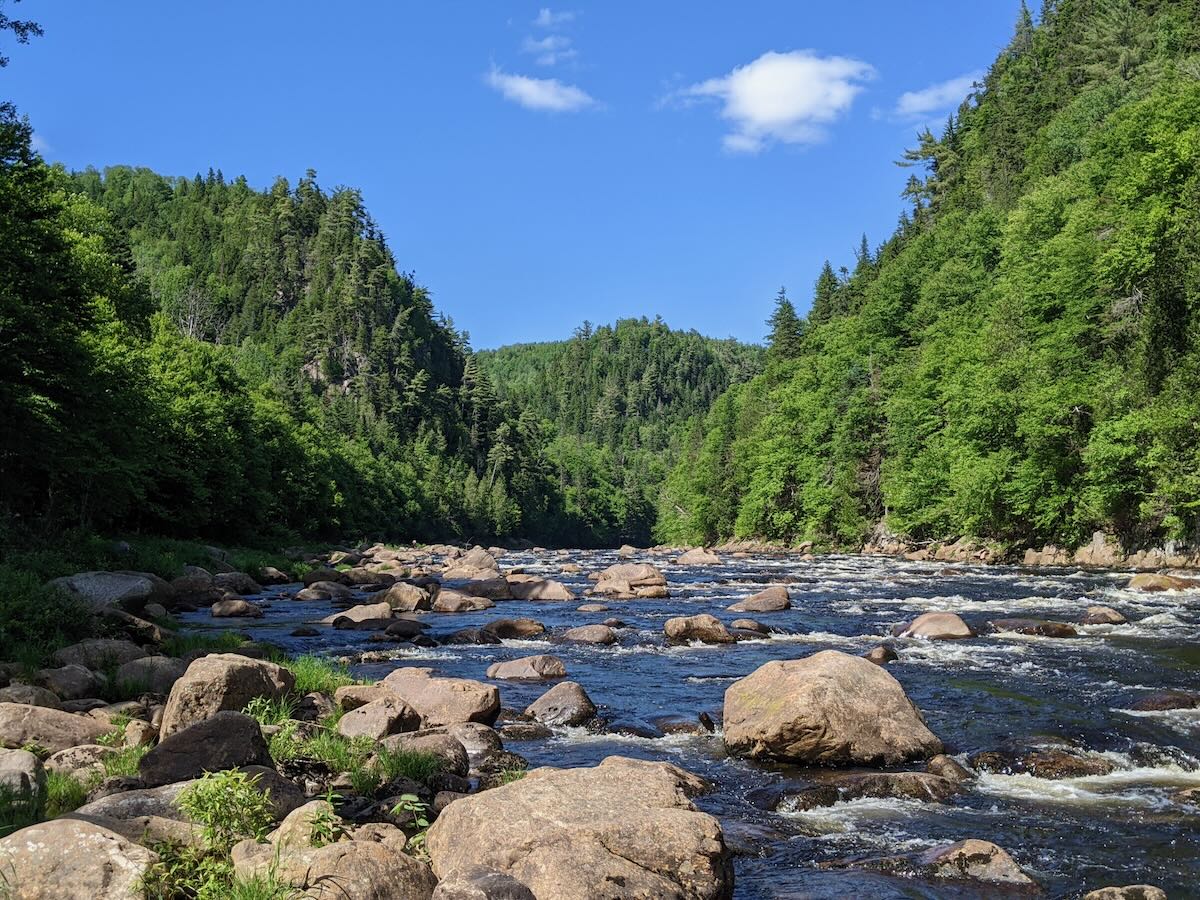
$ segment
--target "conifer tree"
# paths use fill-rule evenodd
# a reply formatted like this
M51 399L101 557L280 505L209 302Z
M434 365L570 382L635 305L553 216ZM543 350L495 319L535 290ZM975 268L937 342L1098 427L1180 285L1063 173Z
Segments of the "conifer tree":
M768 339L768 352L771 357L778 359L793 359L800 355L803 342L803 322L797 314L794 306L787 296L785 288L781 286L775 301L775 308L768 322L771 330Z

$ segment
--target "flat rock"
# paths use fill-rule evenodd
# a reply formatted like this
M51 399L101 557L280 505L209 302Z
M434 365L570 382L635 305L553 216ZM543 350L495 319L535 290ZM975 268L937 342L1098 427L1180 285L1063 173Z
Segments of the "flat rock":
M484 630L500 639L523 639L540 635L546 632L545 626L534 620L526 618L503 618L494 620L483 626Z
M719 565L721 561L718 555L704 548L694 548L683 553L675 559L675 563L679 565L711 566L715 565Z
M1165 891L1155 886L1140 884L1139 885L1117 886L1110 886L1091 891L1084 895L1082 900L1168 900L1168 896Z
M344 713L337 723L337 732L347 738L366 737L376 740L404 731L411 731L420 727L421 716L399 697L390 693Z
M728 611L739 613L763 613L783 611L791 608L791 602L787 588L781 585L775 585L731 605L727 607Z
M372 841L349 840L333 843L319 848L291 846L278 853L271 844L262 844L262 852L235 854L235 872L243 879L272 877L276 882L297 889L306 900L430 900L437 881L426 864L383 843Z
M0 702L0 746L19 748L28 745L37 745L52 753L82 744L94 744L98 738L112 730L109 724L90 717L49 708L16 703Z
M28 705L58 710L62 710L62 703L58 695L44 687L21 683L14 683L4 688L0 688L0 703L12 703Z
M79 819L59 818L20 830L0 841L0 867L7 885L5 896L14 900L133 900L144 896L141 884L150 867L159 860L156 854L110 830Z
M562 583L555 580L523 575L509 575L507 578L509 589L514 599L532 601L567 601L576 599L574 594Z
M333 625L339 618L346 618L353 622L359 622L374 619L387 619L392 618L393 614L392 606L385 602L369 604L360 604L330 615L320 620L319 624Z
M992 619L989 624L992 629L997 632L1008 632L1029 635L1061 638L1074 637L1079 634L1070 624L1058 622L1025 618Z
M149 601L160 602L168 601L174 596L170 585L158 577L148 573L122 572L84 572L52 580L49 585L85 603L97 612L110 607L115 607L138 613Z
M479 722L489 726L495 721L500 709L499 691L493 686L466 679L433 677L429 668L408 667L394 670L381 682L387 689L392 691L420 715L422 727L427 728L467 722Z
M565 665L558 657L546 653L494 663L487 668L486 675L489 679L506 680L538 681L565 677L567 673Z
M561 635L562 640L569 642L606 645L617 643L617 636L611 627L601 624L592 624L569 629Z
M139 762L139 774L145 784L154 787L198 777L203 773L256 765L268 767L273 765L261 728L255 720L239 712L222 711L204 720L173 733L148 752Z

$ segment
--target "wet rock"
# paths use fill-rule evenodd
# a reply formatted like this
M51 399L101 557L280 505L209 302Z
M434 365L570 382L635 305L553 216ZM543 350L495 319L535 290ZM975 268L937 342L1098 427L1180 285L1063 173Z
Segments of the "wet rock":
M433 900L538 900L531 890L510 875L477 867L470 867L464 871L455 872L440 881L432 896Z
M480 759L490 752L504 748L500 736L493 728L479 723L467 722L446 726L446 732L457 739L464 747L469 757L473 760Z
M1146 592L1181 591L1200 588L1200 580L1162 574L1139 573L1132 576L1126 587L1130 590L1136 590Z
M290 632L290 636L294 637L303 638L317 637L322 633L317 629L310 626L300 626Z
M369 604L360 604L321 619L319 624L334 625L338 619L345 618L353 622L360 622L375 619L389 619L393 617L393 612L391 606L385 602Z
M118 685L133 686L140 686L143 690L158 694L169 694L175 683L186 673L187 665L182 660L165 656L148 656L125 663L117 670L116 677Z
M565 681L554 686L526 708L525 713L538 721L547 725L575 726L583 724L595 716L597 710L587 693L578 683Z
M0 746L16 748L32 745L44 748L51 753L78 745L95 743L97 739L112 730L109 724L90 717L44 707L0 701Z
M1130 704L1127 708L1136 711L1162 711L1176 709L1190 709L1200 707L1200 694L1181 690L1165 690L1151 693L1141 697Z
M610 608L604 604L598 603L586 603L577 607L577 611L591 613L607 612Z
M97 612L114 607L137 613L149 602L168 603L173 599L174 593L170 585L162 579L149 573L127 572L84 572L52 580L49 586L85 603Z
M505 741L520 742L543 740L554 735L551 728L539 722L511 722L500 727L500 734Z
M921 715L897 681L882 668L863 659L828 649L803 659L769 662L727 688L724 704L724 733L727 750L735 755L819 765L896 764L908 759L932 756L942 751L941 741L928 730Z
M684 643L695 641L706 643L731 643L736 639L718 619L708 613L685 617L676 617L667 620L664 625L664 632L668 640L674 643Z
M974 754L970 759L970 764L975 770L1003 774L1026 774L1039 778L1051 780L1105 775L1115 770L1115 764L1106 759L1096 756L1082 756L1058 747L1036 747L1027 749L1013 750L1005 749Z
M261 594L263 589L251 576L242 572L227 572L213 575L213 581L216 588L244 596Z
M701 548L695 548L685 552L675 559L675 563L679 565L712 566L720 565L721 561L719 557L714 553L708 550Z
M752 619L737 619L732 622L730 627L736 631L748 631L765 636L771 634L771 629L765 624Z
M782 611L792 608L787 588L781 585L775 585L727 607L728 611L739 613L765 613Z
M216 617L236 617L259 618L263 617L264 613L261 607L254 603L241 599L225 599L213 603L211 607L211 616Z
M863 868L901 876L962 882L1003 885L1007 887L1037 889L1037 883L1023 871L1006 851L991 842L974 839L969 839L955 843L932 848L920 853L870 859L844 859L818 864L822 868Z
M546 633L545 626L534 620L526 618L503 618L494 620L483 626L484 630L501 639L526 639Z
M494 602L484 597L478 597L449 589L441 590L432 604L432 611L442 613L457 613L479 611L494 607Z
M994 619L988 623L994 632L1010 632L1022 634L1060 638L1074 637L1078 635L1077 631L1069 624L1045 620L1023 618Z
M886 798L912 800L922 802L942 802L960 791L960 783L940 776L924 772L883 772L839 775L824 779L820 783L787 798L795 809L802 810L831 805L836 802L847 802L864 798Z
M594 593L625 599L644 598L655 598L667 596L666 580L662 572L656 567L650 564L634 564L626 563L612 566L601 573L593 589Z
M433 598L428 590L406 582L397 582L389 588L382 598L393 609L401 611L431 610L433 602Z
M427 728L466 722L479 722L489 726L495 721L500 708L499 691L493 686L466 679L432 677L430 669L410 667L394 670L381 683L395 693L421 716L422 727Z
M631 718L619 718L608 721L597 719L589 724L589 728L595 730L601 730L605 733L655 740L662 738L664 735L662 731L653 725L642 720Z
M975 633L958 615L948 612L927 612L905 625L896 626L893 630L895 636L907 638L916 638L928 640L954 640L974 637Z
M595 624L570 628L561 635L562 640L569 642L608 645L617 643L617 636L611 627L601 624Z
M499 680L539 681L565 677L567 673L565 665L560 658L547 654L539 654L526 657L494 663L487 668L486 677Z
M1102 605L1096 605L1087 607L1086 613L1080 618L1080 623L1086 625L1119 625L1128 623L1126 617L1116 610L1110 607Z
M1139 884L1119 887L1111 886L1088 892L1081 900L1168 900L1168 896L1165 891L1155 886Z
M404 731L412 731L420 727L421 716L398 696L384 696L346 712L339 720L337 726L338 733L347 738L364 737L376 740Z
M21 683L12 683L8 687L0 689L0 703L13 703L40 707L57 710L62 710L62 704L59 697L54 692L42 687Z
M975 776L968 769L951 757L944 754L938 754L930 759L926 766L927 772L957 783L961 783L972 780Z
M863 658L877 665L881 666L898 659L898 655L894 647L889 644L881 644L862 654Z
M488 572L459 583L458 588L461 592L469 595L496 601L512 600L513 598L508 582L505 577L495 572Z
M222 711L204 720L172 733L146 754L139 763L139 775L146 785L153 787L194 778L207 771L217 771L251 765L273 766L261 728L255 720L239 712Z
M15 900L130 900L143 896L142 883L149 870L158 860L158 855L108 829L77 819L60 818L22 829L0 840L0 871L4 872L5 896Z
M131 641L111 638L99 638L85 640L54 652L54 660L59 666L78 665L93 670L99 670L118 665L150 655L146 650Z
M240 711L255 697L279 699L294 688L293 673L275 664L235 654L209 654L193 661L172 688L163 715L160 734L166 738L187 727L210 717L221 711Z
M470 768L469 757L462 743L443 729L430 729L398 734L393 734L381 740L381 745L387 749L427 754L437 757L442 763L443 773L466 777Z
M506 578L512 595L515 599L530 601L568 601L576 599L572 591L559 581L524 575L510 575Z
M710 734L715 730L711 718L705 714L695 717L673 714L652 718L650 724L664 734L687 734L703 736Z
M471 627L458 630L442 638L443 643L452 645L487 644L495 645L503 643L501 638L493 632L481 627Z
M563 900L613 900L630 897L673 897L694 900L723 900L732 896L733 881L730 857L717 819L696 811L687 798L705 787L701 780L671 765L610 757L596 767L560 770L545 768L532 771L523 778L449 804L428 832L426 844L436 874L445 878L478 864L509 875L541 897Z

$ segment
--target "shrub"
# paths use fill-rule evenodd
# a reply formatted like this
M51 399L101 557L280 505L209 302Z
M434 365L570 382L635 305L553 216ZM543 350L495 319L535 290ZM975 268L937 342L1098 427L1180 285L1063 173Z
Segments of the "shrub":
M313 692L332 694L338 687L359 683L349 672L346 666L335 661L310 655L304 655L294 658L279 656L272 660L291 671L295 678L295 692L301 696Z
M56 649L92 636L96 633L95 619L87 605L60 592L45 586L40 578L32 572L6 564L0 566L0 657L17 661L27 668L39 668L47 662Z
M238 839L263 837L273 822L273 811L268 794L257 789L258 776L231 770L217 773L207 773L198 781L181 791L176 801L178 808L201 826L206 844L211 851L227 854Z
M88 787L72 776L61 772L47 771L45 814L46 818L53 818L73 811L83 805L87 799Z
M257 721L262 725L283 725L292 719L296 706L296 700L292 697L273 699L265 697L255 697L244 707L243 712Z

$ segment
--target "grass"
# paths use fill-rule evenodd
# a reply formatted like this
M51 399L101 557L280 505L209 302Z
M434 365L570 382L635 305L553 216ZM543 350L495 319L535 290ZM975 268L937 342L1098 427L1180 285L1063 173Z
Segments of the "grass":
M253 718L261 725L283 725L291 720L295 711L297 703L295 697L287 697L276 699L264 697L256 697L243 708L243 713Z
M147 873L141 884L142 893L149 900L178 900L183 897L198 900L291 900L300 896L294 887L280 883L273 872L247 879L236 877L230 859L211 851L163 843L151 848L158 854L159 860Z
M139 773L139 763L149 750L150 746L134 746L124 748L113 754L105 756L102 761L106 777L136 777Z
M272 654L272 661L289 670L295 678L295 693L301 696L313 692L333 694L337 688L364 682L351 676L346 666L335 661L320 657L309 655L290 658L282 654Z
M47 771L45 817L53 818L73 811L86 803L88 787L73 776L61 772Z
M0 649L0 654L7 661L17 662L23 669L35 671L49 663L55 650L94 635L97 631L96 621L87 605L56 590L46 587L43 579L33 572L5 563L0 568Z
M523 779L528 773L527 769L512 768L500 771L497 778L497 785L501 786Z
M43 798L37 795L18 791L7 785L0 785L0 838L41 821L44 805Z
M170 635L160 647L163 654L174 657L183 657L195 652L227 652L238 649L246 643L245 638L239 634L226 630L212 630Z

